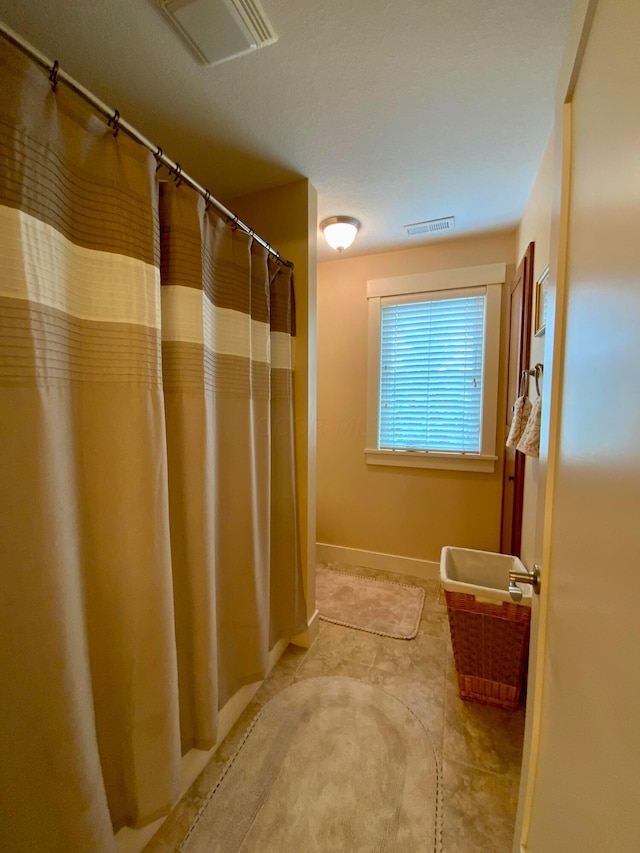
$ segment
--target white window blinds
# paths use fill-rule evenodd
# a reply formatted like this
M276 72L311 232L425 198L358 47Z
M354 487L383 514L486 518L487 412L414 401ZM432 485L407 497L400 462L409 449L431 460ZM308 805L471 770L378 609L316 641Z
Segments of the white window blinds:
M382 300L381 309L379 425L379 448L384 449L424 450L479 453L481 448L483 377L486 296L482 294L450 298L423 298L419 301Z

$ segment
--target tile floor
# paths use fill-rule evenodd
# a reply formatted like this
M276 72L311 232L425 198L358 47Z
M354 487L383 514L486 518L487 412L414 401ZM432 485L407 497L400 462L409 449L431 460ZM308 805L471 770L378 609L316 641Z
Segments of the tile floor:
M205 798L260 707L279 691L296 681L315 676L345 675L378 685L395 695L413 710L428 730L442 761L444 788L443 853L511 853L519 781L524 723L524 709L512 712L462 701L458 698L444 597L437 582L393 575L380 571L329 563L327 567L367 576L416 584L426 590L425 604L418 636L412 641L395 640L323 622L318 636L309 650L290 646L207 766L145 849L145 853L173 853L178 847Z

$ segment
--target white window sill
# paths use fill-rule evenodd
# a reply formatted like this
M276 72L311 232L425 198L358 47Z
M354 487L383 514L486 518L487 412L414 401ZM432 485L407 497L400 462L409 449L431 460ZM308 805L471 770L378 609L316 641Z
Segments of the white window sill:
M495 469L496 456L467 453L448 453L429 451L416 451L365 449L365 464L401 467L408 467L429 468L445 470L460 470L489 473L493 473Z

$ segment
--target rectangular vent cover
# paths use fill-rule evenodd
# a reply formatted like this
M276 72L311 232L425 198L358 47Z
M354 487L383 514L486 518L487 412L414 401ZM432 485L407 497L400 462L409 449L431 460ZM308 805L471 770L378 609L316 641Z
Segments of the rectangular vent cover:
M455 228L455 217L449 217L431 220L403 226L406 230L409 236L451 231Z
M200 61L206 65L214 65L274 43L278 39L258 0L154 0Z

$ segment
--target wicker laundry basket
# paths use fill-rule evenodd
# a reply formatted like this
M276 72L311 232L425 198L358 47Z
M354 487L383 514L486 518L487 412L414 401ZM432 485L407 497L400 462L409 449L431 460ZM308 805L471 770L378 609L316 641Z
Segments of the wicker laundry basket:
M508 590L510 568L525 569L517 558L506 555L456 548L444 547L441 558L441 579L445 594L460 698L513 710L519 706L527 663L531 612L531 589L523 589L522 605L511 602Z

